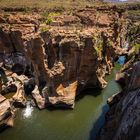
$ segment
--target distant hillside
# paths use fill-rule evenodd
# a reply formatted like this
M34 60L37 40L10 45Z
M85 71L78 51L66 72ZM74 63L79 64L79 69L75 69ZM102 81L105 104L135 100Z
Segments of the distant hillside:
M103 0L106 2L140 2L140 0Z
M20 11L25 11L25 12L29 10L29 9L42 10L54 10L67 11L73 9L79 9L87 7L101 6L107 5L107 1L109 6L111 3L109 2L118 2L122 1L133 2L140 2L140 0L0 0L0 9L10 9L6 11L11 11L11 9L18 9Z
M66 8L71 8L75 7L76 8L81 7L85 7L87 5L95 5L95 3L99 3L103 0L0 0L0 7L12 7L10 8L18 7L24 7L35 8L33 7L38 8L50 8L59 7L63 8L61 7L68 9Z

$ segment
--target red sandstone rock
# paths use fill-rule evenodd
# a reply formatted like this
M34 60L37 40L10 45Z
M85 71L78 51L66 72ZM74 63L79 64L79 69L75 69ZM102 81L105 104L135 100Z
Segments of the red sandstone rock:
M32 95L35 100L36 103L39 109L44 109L45 107L45 98L43 98L40 94L38 87L39 86L35 86L35 88L32 92Z
M56 94L54 95L49 95L48 98L48 102L47 104L52 106L59 107L70 108L74 108L75 100L77 85L77 81L68 85L64 86L61 84L57 87L56 92Z
M0 130L4 128L5 127L9 126L12 127L13 125L13 114L10 103L9 102L5 97L0 94Z
M26 73L27 67L31 74L35 79L36 86L41 90L46 86L48 90L44 97L42 97L42 91L39 92L36 88L33 95L36 99L39 107L44 108L45 101L44 98L49 100L50 104L57 105L62 103L66 106L73 107L77 89L78 85L82 85L79 92L85 88L91 87L96 88L103 88L108 84L104 79L105 75L110 73L113 66L113 61L118 54L124 53L124 51L121 47L121 43L125 40L120 40L120 35L123 35L127 32L123 31L126 26L125 22L120 26L119 22L123 19L123 15L120 19L116 8L111 15L110 12L107 8L104 14L102 12L97 14L96 10L91 8L87 8L79 11L74 14L70 15L63 14L59 16L57 15L53 17L54 22L60 22L61 26L49 26L41 22L44 18L37 14L33 15L31 14L27 15L23 15L18 13L8 14L6 21L0 30L0 53L4 54L5 66L10 69L20 68L21 67L16 67L17 65L22 67L22 74ZM61 93L61 97L58 93L60 86L62 90ZM74 88L70 93L71 87L74 83ZM0 59L2 63L4 59ZM64 93L68 90L68 94ZM19 92L23 89L22 87Z
M26 107L26 98L24 96L25 92L24 94L24 89L22 84L21 83L17 83L16 86L17 86L17 90L15 94L12 98L13 103L15 107Z

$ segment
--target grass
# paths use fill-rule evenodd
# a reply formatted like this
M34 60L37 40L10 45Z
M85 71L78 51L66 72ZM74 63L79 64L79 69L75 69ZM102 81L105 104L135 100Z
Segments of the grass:
M46 27L48 26L43 26L41 27L40 28L41 33L42 32L45 32L50 29Z
M43 12L42 16L43 16L44 19L46 24L48 25L52 23L54 19L54 17L59 16L61 14L57 12L49 12L51 13L47 12Z
M18 9L25 12L29 11L33 9L45 11L51 10L54 11L68 11L72 9L77 9L77 10L82 8L89 7L97 7L109 5L112 5L112 3L100 2L96 2L93 0L0 0L0 9L9 9L7 8L14 9ZM117 7L128 9L132 9L137 6L138 10L140 7L140 1L139 3L135 3L131 4L127 3L122 3L116 4L119 6Z
M97 35L99 36L93 36L93 39L95 43L95 49L98 55L101 56L101 55L103 48L102 43L103 45L103 40L101 36L102 35Z
M135 43L137 44L134 44L135 53L139 53L140 49L140 44L139 43Z
M84 7L88 5L93 5L96 3L94 2L90 2L86 0L0 0L0 7L3 8L28 8L26 7L31 8L45 8L49 9L54 8L70 9L76 7L74 8L79 8Z
M130 10L129 9L128 14L135 15L139 15L140 17L140 9L138 10Z

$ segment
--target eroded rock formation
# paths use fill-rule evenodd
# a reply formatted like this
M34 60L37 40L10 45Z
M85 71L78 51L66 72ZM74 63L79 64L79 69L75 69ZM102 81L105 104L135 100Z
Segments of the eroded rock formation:
M36 13L32 14L24 14L19 13L3 14L0 15L0 22L1 26L0 31L0 62L4 68L20 75L25 75L27 76L26 83L29 83L27 91L32 92L32 95L40 109L44 108L47 106L59 106L73 108L76 95L82 90L89 87L96 88L102 88L106 87L107 83L104 79L105 74L109 74L113 66L113 62L117 55L127 54L126 50L121 47L125 44L125 40L123 37L126 33L126 24L123 12L115 7L109 7L109 9L98 11L96 9L88 8L76 12L76 14L68 15L64 13L51 15L52 20L50 23L47 18ZM25 80L20 80L20 87L17 85L17 94L13 98L17 103L21 103L25 101L23 87ZM29 79L34 79L34 83L27 82ZM21 104L25 106L25 103Z
M0 131L4 129L6 127L12 127L13 125L14 112L13 111L10 104L9 100L4 97L5 96L0 95Z

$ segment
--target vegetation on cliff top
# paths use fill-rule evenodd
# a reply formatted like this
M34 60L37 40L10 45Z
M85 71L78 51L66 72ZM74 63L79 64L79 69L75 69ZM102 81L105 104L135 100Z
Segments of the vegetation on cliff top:
M15 0L0 0L0 9L4 9L6 11L11 10L20 11L37 10L37 11L44 10L53 10L63 11L73 9L78 9L88 7L103 7L105 8L107 6L112 5L111 3L103 2L103 0L29 0L21 0L23 1ZM117 4L119 8L120 7L121 8L133 10L135 6L135 9L140 9L140 4L139 2L135 3L137 2L133 3L130 3L132 4L126 3L121 3Z
M26 9L30 8L28 9L32 8L30 9L38 8L53 9L58 8L56 9L61 9L61 10L65 9L67 10L73 8L82 8L86 6L92 5L93 6L95 5L95 1L93 0L94 1L84 0L29 0L31 1L27 0L21 0L23 1L15 0L0 0L0 7L3 8L26 8L24 9L28 8ZM99 1L101 0L98 0L98 3L97 0L96 1L96 5L104 4Z

